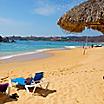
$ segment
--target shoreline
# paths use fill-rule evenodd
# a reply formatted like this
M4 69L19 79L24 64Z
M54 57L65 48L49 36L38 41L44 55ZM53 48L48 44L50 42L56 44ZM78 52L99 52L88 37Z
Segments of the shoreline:
M23 54L23 52L11 55L7 55L3 56L0 57L0 61L8 59L16 58L24 56L32 55L39 54L43 53L47 51L53 50L55 49L41 49L37 50L29 52L24 52ZM37 56L36 58L38 58ZM34 56L34 58L35 58L35 57Z
M40 58L46 58L51 56L51 54L48 54L48 51L52 51L52 50L66 50L66 49L74 49L74 48L77 48L76 46L65 46L64 48L49 48L49 49L39 49L40 50L30 51L30 52L25 52L23 53L22 51L21 53L13 54L13 55L6 55L6 56L2 56L0 57L0 61L5 61L6 60L8 61L8 60L12 60L12 59L18 59L22 57L28 57L26 60L28 59L38 59L39 58L40 59ZM47 54L46 54L47 51ZM34 56L32 57L32 56ZM29 58L30 57L30 58ZM25 59L24 60L25 60Z

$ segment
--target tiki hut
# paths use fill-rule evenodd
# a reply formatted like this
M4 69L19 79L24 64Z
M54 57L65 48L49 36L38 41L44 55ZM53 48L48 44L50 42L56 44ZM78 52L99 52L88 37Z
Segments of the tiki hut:
M59 19L57 23L60 27L69 32L82 32L85 28L85 27L100 31L100 32L104 33L104 0L90 0L86 1L79 5L73 8L67 12Z

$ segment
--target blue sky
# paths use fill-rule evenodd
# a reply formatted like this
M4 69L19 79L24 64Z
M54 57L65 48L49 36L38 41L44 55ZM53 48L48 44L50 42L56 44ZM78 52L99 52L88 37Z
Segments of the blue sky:
M14 35L31 36L29 35L38 36L63 36L67 35L58 27L56 23L57 23L58 18L59 18L67 11L76 5L86 0L0 0L0 34L2 34L4 36L10 35ZM88 30L86 30L82 33L78 35L101 35L101 33L96 31ZM70 33L69 35L71 35Z

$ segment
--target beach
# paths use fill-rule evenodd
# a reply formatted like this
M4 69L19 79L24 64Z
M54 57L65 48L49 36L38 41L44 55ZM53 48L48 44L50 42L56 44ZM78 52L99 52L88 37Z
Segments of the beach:
M31 74L35 75L35 72L42 71L44 72L44 76L49 82L48 90L37 88L35 93L32 95L27 93L26 90L18 90L17 92L20 98L16 101L9 101L4 104L8 104L56 104L104 104L104 78L103 80L104 72L104 48L102 47L98 47L96 48L88 48L85 55L83 55L83 48L63 49L64 50L59 49L46 51L43 53L50 55L47 57L37 58L24 60L10 60L6 61L4 60L0 60L0 76L3 77L8 77L7 81L9 78L22 77L27 78ZM11 93L13 93L16 91L14 87L12 90L11 88ZM24 59L29 56L27 54L24 58L23 56Z

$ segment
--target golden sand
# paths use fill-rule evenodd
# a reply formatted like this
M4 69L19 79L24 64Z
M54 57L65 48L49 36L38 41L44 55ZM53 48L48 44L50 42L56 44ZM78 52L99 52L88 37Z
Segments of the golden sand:
M83 49L81 48L77 48L70 50L56 50L45 52L48 53L55 54L51 57L40 59L35 60L37 59L27 61L7 62L0 61L0 75L3 76L11 78L14 77L26 77L30 75L31 73L33 74L38 71L43 71L45 72L45 76L46 78L50 83L47 90L37 88L35 93L33 94L35 95L27 94L25 90L21 90L17 91L19 95L19 97L18 101L12 101L5 103L8 104L104 104L104 82L103 78L104 72L104 48L103 47L99 48L95 48L91 49L92 48L87 49L87 53L85 55L81 54L83 53ZM12 93L14 89L13 87L12 91Z

